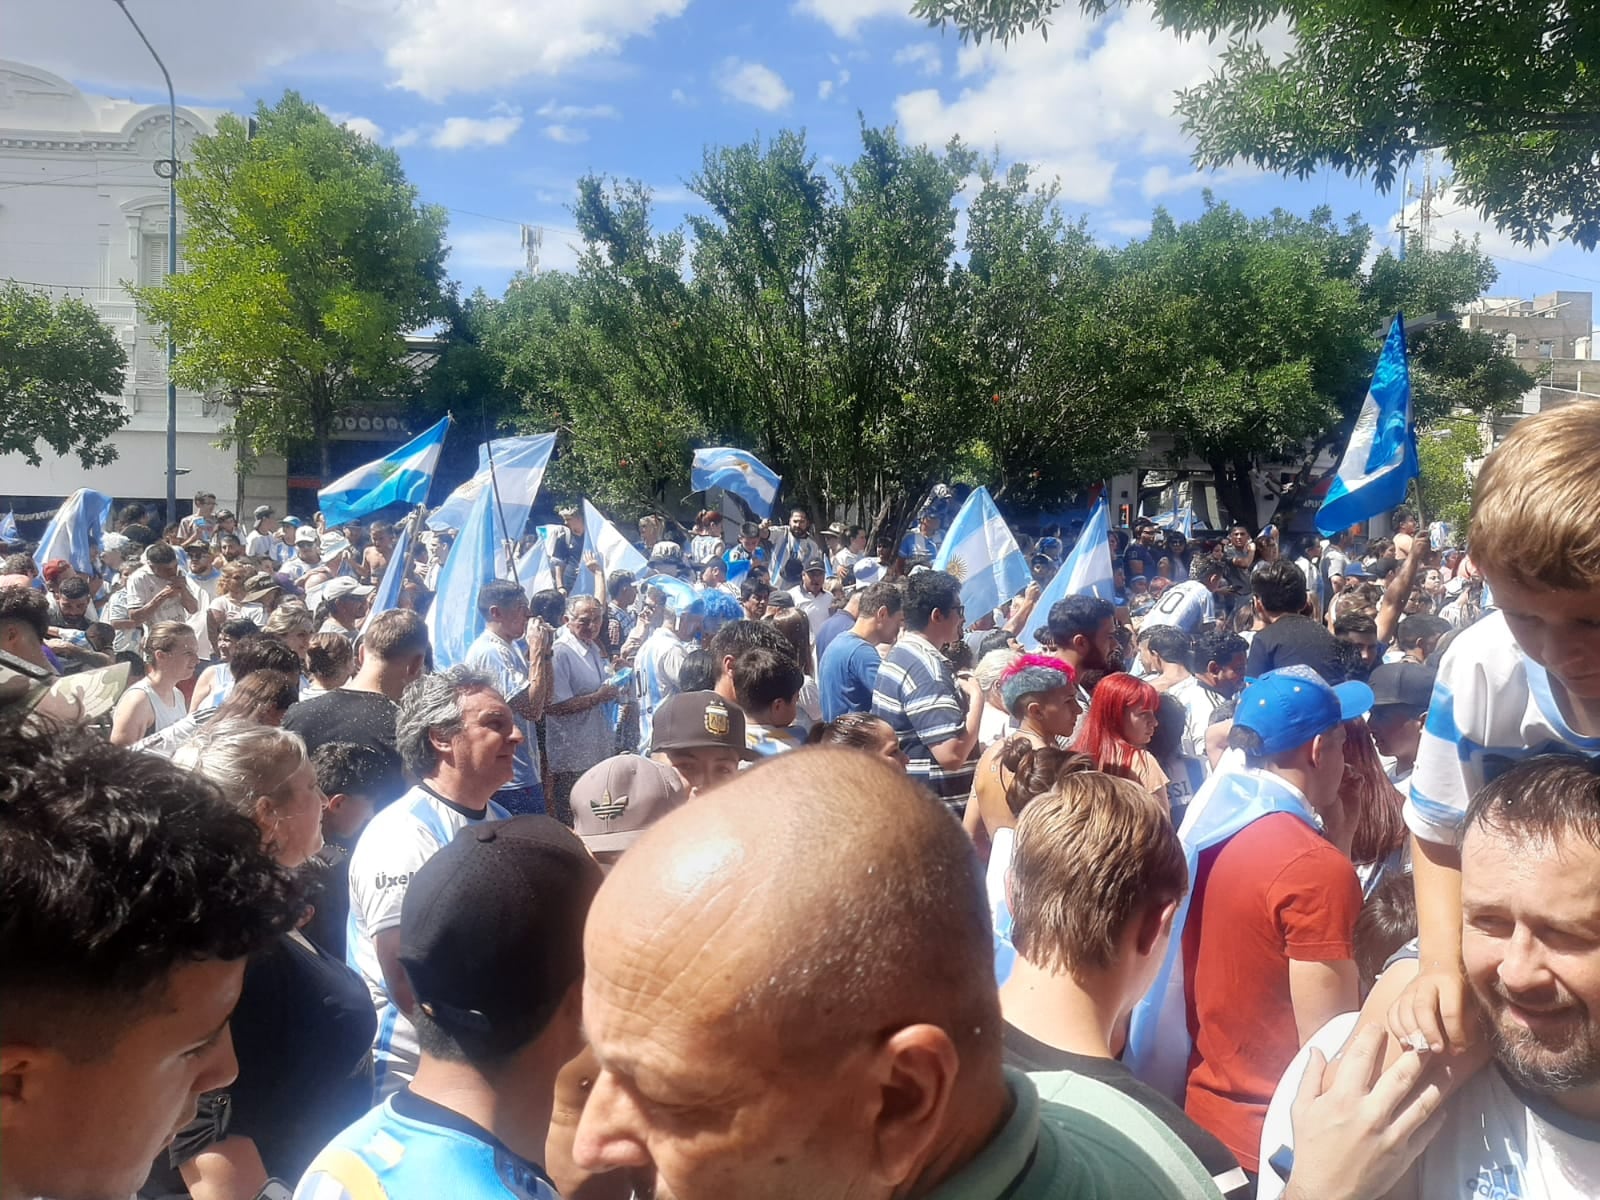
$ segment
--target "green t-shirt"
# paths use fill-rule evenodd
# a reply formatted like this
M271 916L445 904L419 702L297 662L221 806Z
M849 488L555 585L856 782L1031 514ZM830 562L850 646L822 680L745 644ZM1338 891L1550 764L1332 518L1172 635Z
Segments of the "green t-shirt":
M1026 1075L1007 1069L1006 1080L1014 1099L1013 1113L997 1135L976 1158L934 1190L925 1200L1218 1200L1222 1196L1201 1164L1166 1125L1126 1094L1096 1080L1066 1071Z

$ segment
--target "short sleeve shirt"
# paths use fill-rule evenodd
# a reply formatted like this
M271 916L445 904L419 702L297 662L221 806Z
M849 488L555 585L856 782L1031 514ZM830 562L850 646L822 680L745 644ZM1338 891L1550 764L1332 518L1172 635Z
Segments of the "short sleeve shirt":
M679 672L689 649L672 631L664 626L653 631L641 646L636 659L635 682L639 700L640 750L647 753L651 743L653 714L665 700L679 692Z
M552 771L582 772L611 755L614 745L614 736L604 705L598 704L581 712L562 716L551 712L546 715L546 752ZM599 691L607 677L606 663L596 643L585 643L568 629L562 628L553 641L552 674L552 703L558 704Z
M508 641L486 628L469 647L465 660L466 664L490 675L504 699L509 700L528 689L530 676L526 647L521 643ZM515 751L513 778L505 788L518 789L539 786L541 777L538 742L534 723L514 712L514 718L524 738Z
M874 646L851 631L847 630L833 639L822 656L818 679L822 720L831 722L847 712L871 712L875 685L883 660Z
M1521 759L1555 750L1600 756L1600 738L1577 733L1563 715L1556 696L1560 685L1522 652L1501 613L1492 613L1457 636L1441 660L1404 811L1408 827L1420 839L1442 845L1457 844L1469 797Z
M140 609L164 589L170 586L193 589L184 579L166 580L156 575L150 567L142 566L129 578L126 588L130 610ZM163 622L172 621L187 623L190 615L179 598L173 597L162 602L160 606L144 617L143 623L147 629Z
M1211 622L1215 617L1215 608L1212 593L1202 582L1192 580L1167 589L1153 608L1144 617L1140 632L1163 625L1175 627L1192 636L1203 623Z
M1282 616L1251 639L1246 662L1246 675L1255 679L1271 670L1292 665L1305 665L1315 670L1326 679L1337 678L1342 670L1339 641L1325 627L1308 617L1299 614Z
M1194 1044L1185 1107L1190 1116L1218 1137L1250 1172L1257 1171L1262 1124L1276 1084L1300 1048L1290 992L1288 963L1353 961L1353 927L1362 904L1361 888L1351 862L1302 818L1288 813L1273 813L1257 819L1227 841L1201 854L1182 943L1188 1026Z
M908 760L907 775L923 784L954 808L963 808L971 788L975 762L973 758L953 769L943 768L933 757L931 748L964 735L966 718L964 704L948 662L925 637L907 631L882 662L875 682L872 712L891 725Z
M416 870L465 827L476 822L506 818L507 811L492 802L483 813L474 813L451 802L424 785L418 785L376 815L363 832L350 859L350 911L346 939L347 962L362 976L377 1014L378 1028L374 1046L376 1098L381 1099L414 1075L419 1053L414 1026L390 1001L373 940L377 935L399 926L405 892Z

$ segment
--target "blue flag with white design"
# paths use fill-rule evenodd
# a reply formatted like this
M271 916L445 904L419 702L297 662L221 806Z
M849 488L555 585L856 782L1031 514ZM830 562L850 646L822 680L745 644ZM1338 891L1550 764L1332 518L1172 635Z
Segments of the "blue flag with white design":
M1397 313L1379 357L1368 392L1333 481L1315 518L1316 527L1328 537L1389 511L1404 502L1409 481L1419 476L1419 465L1412 417L1411 390L1403 315Z
M765 518L770 517L782 478L749 452L730 447L712 447L695 451L691 473L691 485L694 490L703 491L712 487L720 487L744 501L756 515Z
M367 615L361 627L361 635L365 634L374 618L384 612L398 608L406 570L410 560L413 534L416 522L414 517L401 525L383 575L373 594Z
M1193 538L1193 505L1184 505L1181 510L1175 507L1172 512L1153 518L1153 522L1157 527L1180 533L1187 539Z
M20 540L14 512L9 511L0 518L0 542L15 543Z
M723 560L726 571L726 579L728 583L736 583L742 580L749 572L751 565L751 560L747 558L732 559L732 550L723 552Z
M504 536L497 522L493 491L487 487L479 492L438 575L436 593L426 619L436 667L440 669L462 663L471 645L485 626L477 607L478 592L486 583L506 576L500 569L504 559Z
M985 487L980 486L971 493L954 519L932 564L934 569L949 572L961 582L962 605L973 621L992 611L1027 587L1031 577L1028 565L1016 541Z
M33 557L40 570L49 561L59 559L67 560L77 572L88 575L95 571L91 553L98 548L112 505L112 497L90 489L80 488L70 494L51 519L41 537Z
M1050 607L1070 595L1093 595L1110 602L1115 603L1112 566L1109 544L1109 508L1103 496L1090 515L1075 546L1061 567L1040 595L1034 611L1048 617ZM1029 650L1039 650L1039 643L1030 628L1018 635L1020 643Z
M425 502L450 420L446 417L424 432L386 456L363 465L332 482L318 492L318 504L329 526L344 524L361 518L394 503L418 504Z

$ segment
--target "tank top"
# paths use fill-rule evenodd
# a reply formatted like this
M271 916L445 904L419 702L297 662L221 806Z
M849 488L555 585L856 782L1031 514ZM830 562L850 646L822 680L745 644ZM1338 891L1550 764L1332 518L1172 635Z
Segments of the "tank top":
M158 733L175 724L187 715L187 708L181 692L175 691L175 700L171 705L163 701L156 690L147 680L141 679L132 685L129 690L143 692L149 701L154 717L154 722L148 733Z

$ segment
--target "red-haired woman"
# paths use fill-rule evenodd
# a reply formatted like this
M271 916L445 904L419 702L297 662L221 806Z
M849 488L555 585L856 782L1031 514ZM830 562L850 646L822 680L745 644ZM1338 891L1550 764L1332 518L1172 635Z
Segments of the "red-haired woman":
M1166 801L1169 780L1154 757L1147 749L1157 725L1160 696L1150 684L1123 673L1104 676L1094 690L1089 711L1073 747L1093 759L1098 770L1136 781L1159 800Z

